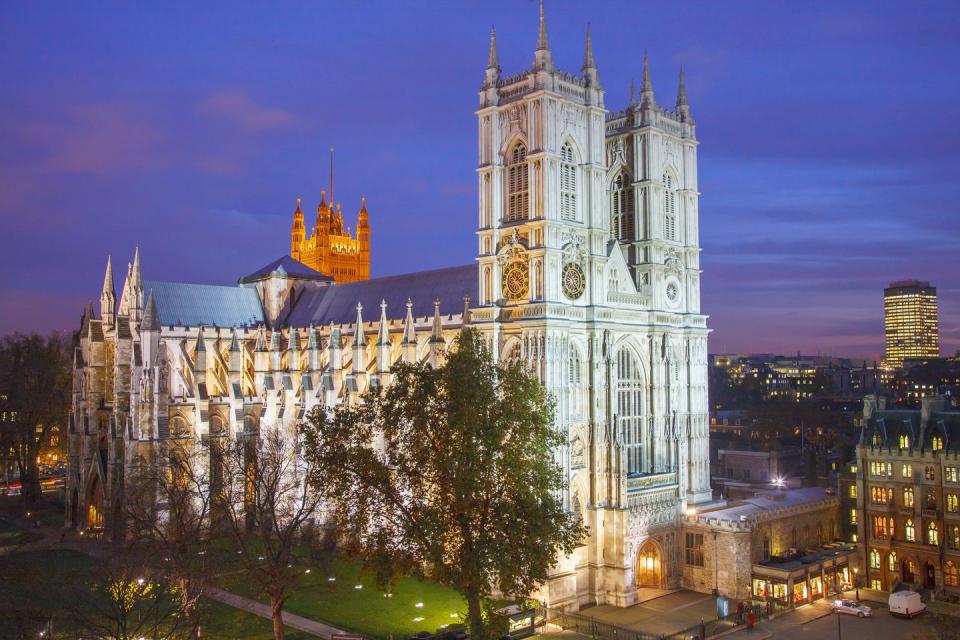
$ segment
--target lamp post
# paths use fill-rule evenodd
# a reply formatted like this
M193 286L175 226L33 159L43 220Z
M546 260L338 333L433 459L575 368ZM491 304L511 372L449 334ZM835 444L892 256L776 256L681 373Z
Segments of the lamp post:
M838 640L842 640L841 621L841 619L842 615L841 615L838 610L835 614L837 619L837 623Z
M859 567L854 568L854 583L856 596L856 600L859 602Z

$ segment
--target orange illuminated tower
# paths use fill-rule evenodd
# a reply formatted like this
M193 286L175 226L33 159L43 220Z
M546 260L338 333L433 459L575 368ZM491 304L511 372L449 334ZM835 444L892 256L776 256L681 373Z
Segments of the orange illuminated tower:
M344 224L341 207L333 198L333 148L331 151L330 202L326 198L326 191L321 190L321 200L317 208L316 223L309 236L306 231L300 198L298 196L291 229L291 257L313 269L330 276L337 282L343 283L370 279L370 223L365 197L361 198L361 206L358 216L356 238Z

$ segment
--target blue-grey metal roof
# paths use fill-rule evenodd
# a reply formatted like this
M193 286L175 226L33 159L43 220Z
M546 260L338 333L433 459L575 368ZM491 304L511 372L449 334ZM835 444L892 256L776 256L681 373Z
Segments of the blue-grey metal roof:
M331 324L353 324L356 320L356 307L358 302L363 305L363 320L367 322L379 320L381 299L387 301L387 319L403 319L406 314L406 303L408 298L412 301L414 317L432 316L434 312L434 299L440 299L440 311L442 315L460 314L464 309L464 295L470 295L473 305L478 302L478 273L476 263L462 266L378 278L365 281L305 289L294 303L292 309L281 315L284 324L297 327Z
M240 278L239 283L246 283L266 278L277 271L282 271L291 276L304 279L328 281L333 281L333 278L309 267L293 258L289 255L286 255L262 267L249 275Z
M164 326L196 326L200 325L226 327L254 326L265 322L264 312L256 289L252 287L224 286L163 282L157 281L144 281L144 292L152 292L159 316L159 323Z

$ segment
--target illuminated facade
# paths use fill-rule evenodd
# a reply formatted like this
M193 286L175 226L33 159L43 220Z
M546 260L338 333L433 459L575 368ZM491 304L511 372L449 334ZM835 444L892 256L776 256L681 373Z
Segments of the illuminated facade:
M640 94L622 111L608 114L588 34L581 76L565 73L554 67L542 11L533 67L515 76L501 76L494 37L477 110L479 137L477 253L464 266L350 282L318 254L305 255L302 210L295 213L292 253L243 278L237 286L212 286L141 280L138 257L131 263L119 306L115 305L109 261L98 318L91 307L83 317L77 354L71 422L67 522L73 526L118 525L124 470L136 460L156 460L170 438L244 437L272 427L291 432L310 408L359 401L365 390L390 383L390 367L397 361L438 363L464 322L480 330L496 359L525 363L556 399L556 428L567 434L567 444L554 453L568 480L563 499L589 525L589 538L571 556L559 559L554 574L538 595L552 605L633 604L642 588L675 588L683 585L682 514L711 500L708 442L706 317L701 313L696 134L681 75L675 109L657 104L646 60ZM324 232L327 218L321 215L316 228Z
M366 280L370 278L370 226L365 197L361 198L361 207L359 211L355 239L349 227L345 227L340 204L334 205L332 199L329 206L326 201L326 193L322 190L320 203L317 208L316 220L311 233L307 235L300 198L298 197L291 230L291 257L315 270L332 277L336 282L345 283Z
M936 288L924 281L908 280L894 282L884 290L885 342L885 353L884 364L892 369L902 367L905 359L939 357L938 317Z

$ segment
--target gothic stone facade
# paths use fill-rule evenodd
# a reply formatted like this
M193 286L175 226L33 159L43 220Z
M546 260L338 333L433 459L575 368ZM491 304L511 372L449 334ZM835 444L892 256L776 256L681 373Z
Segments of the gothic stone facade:
M674 111L656 103L645 59L641 95L620 112L608 114L589 40L580 77L555 68L542 15L533 67L515 76L501 76L494 37L478 109L478 250L475 262L466 266L343 284L286 257L225 288L141 280L139 260L130 266L120 306L115 310L109 269L98 318L91 307L83 317L72 416L67 517L73 526L110 525L122 502L124 470L138 457L149 461L170 434L192 434L200 442L212 432L234 436L270 425L289 430L313 406L355 401L372 384L389 384L389 367L399 359L438 361L467 314L497 358L523 361L557 399L557 428L568 434L568 444L554 453L568 480L565 500L589 525L589 538L569 557L561 558L540 596L552 604L633 604L640 587L682 586L681 519L688 506L710 501L707 411L707 327L700 303L696 134L682 82Z

